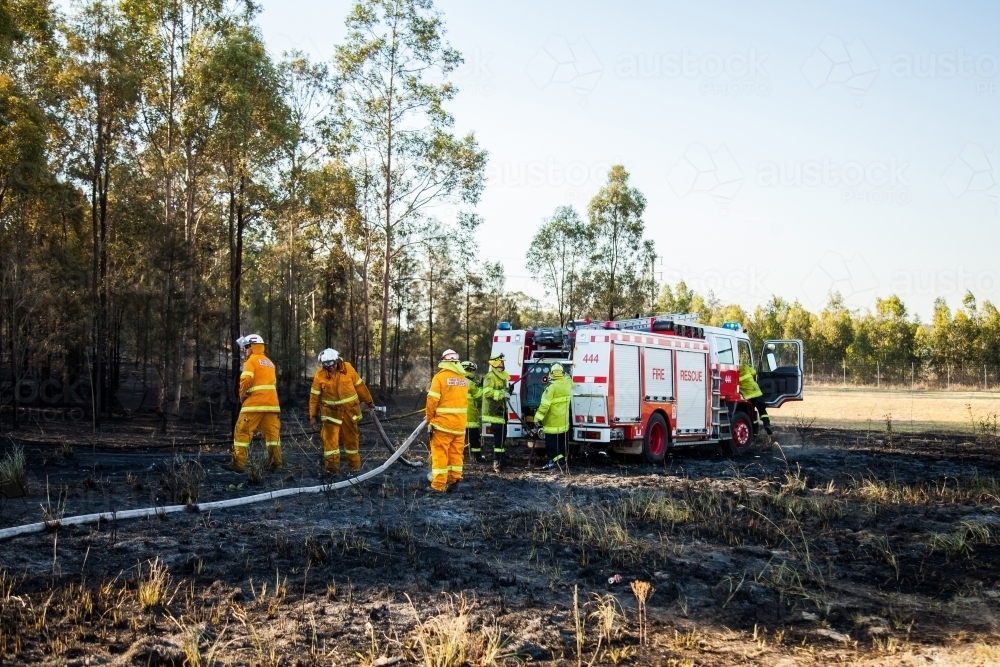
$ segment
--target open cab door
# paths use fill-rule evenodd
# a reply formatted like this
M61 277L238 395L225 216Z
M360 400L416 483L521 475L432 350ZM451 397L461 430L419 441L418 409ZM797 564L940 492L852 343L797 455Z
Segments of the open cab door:
M803 373L804 359L803 344L801 340L769 340L764 343L762 353L759 360L757 381L767 407L777 408L787 401L801 401L803 394Z

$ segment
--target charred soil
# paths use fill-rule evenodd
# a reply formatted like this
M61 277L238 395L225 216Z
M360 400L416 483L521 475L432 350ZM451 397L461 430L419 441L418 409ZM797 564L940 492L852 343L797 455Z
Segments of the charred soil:
M396 466L380 477L351 489L211 512L65 528L0 542L0 664L273 665L388 665L595 664L679 665L856 663L1000 664L1000 460L995 443L960 436L788 428L763 441L747 458L727 459L714 449L674 452L661 467L619 458L577 454L563 471L531 470L526 452L516 450L505 468L467 461L464 481L452 494L430 495L424 468ZM318 440L291 414L284 419L285 469L265 471L260 483L228 469L227 435L190 426L163 437L155 424L128 420L96 434L25 429L5 438L4 452L23 446L27 464L27 496L3 500L0 527L83 513L237 497L265 489L324 484ZM365 470L379 465L389 454L363 424ZM415 414L385 424L399 443L421 419ZM426 435L409 456L426 459ZM389 411L403 416L410 402Z

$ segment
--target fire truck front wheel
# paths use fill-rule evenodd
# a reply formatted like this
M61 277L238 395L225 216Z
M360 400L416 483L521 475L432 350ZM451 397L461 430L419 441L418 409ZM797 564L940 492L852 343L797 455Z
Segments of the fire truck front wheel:
M669 432L665 418L660 413L654 413L649 419L646 426L645 435L643 442L643 457L648 463L658 464L662 462L669 447Z
M744 411L737 411L734 416L731 426L731 438L728 443L729 453L733 456L741 456L752 450L754 438L752 420Z

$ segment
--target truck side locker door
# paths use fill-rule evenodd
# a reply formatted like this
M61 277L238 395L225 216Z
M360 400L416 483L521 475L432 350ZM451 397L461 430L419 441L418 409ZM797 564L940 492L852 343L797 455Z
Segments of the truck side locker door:
M613 346L614 399L613 404L614 415L613 419L615 423L639 423L641 419L641 387L639 357L639 346L620 344L616 342Z
M707 352L690 350L676 350L676 361L677 388L676 393L677 409L676 430L678 435L703 434L708 433L708 400L709 394Z
M804 356L802 340L770 340L765 342L758 363L758 375L757 380L767 407L780 407L785 401L801 401L803 394L803 378Z

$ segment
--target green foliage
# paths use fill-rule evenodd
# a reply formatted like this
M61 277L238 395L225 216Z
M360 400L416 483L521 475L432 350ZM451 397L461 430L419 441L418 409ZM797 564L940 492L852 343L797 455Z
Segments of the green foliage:
M615 165L610 170L607 182L590 201L588 208L587 240L590 247L590 259L586 276L593 302L591 310L598 316L614 319L649 310L655 290L652 273L652 264L655 258L655 249L652 242L643 238L645 229L642 218L646 205L645 197L639 190L628 185L629 174L622 165Z
M1000 311L988 301L979 306L973 294L967 292L961 307L953 312L943 299L937 299L931 324L924 325L911 315L900 298L894 295L876 300L874 312L851 311L846 307L840 294L832 293L826 306L818 313L811 313L797 302L789 303L776 295L748 315L739 306L722 304L710 293L706 296L698 295L682 281L673 286L663 285L655 309L661 313L696 313L701 322L717 326L727 321L741 322L750 334L754 348L759 350L763 340L786 338L803 340L807 362L837 366L845 361L852 366L909 366L913 364L940 371L948 366L978 368L1000 366Z
M584 312L588 298L583 272L588 254L587 230L573 206L559 206L551 217L546 219L533 238L526 255L526 267L540 278L549 293L555 298L558 321L560 325Z
M509 288L502 265L481 260L473 236L482 220L472 212L483 190L486 155L473 134L457 133L448 107L458 91L449 79L463 59L447 42L444 19L430 0L360 0L347 14L347 34L329 67L293 51L277 61L267 51L255 21L256 5L212 0L85 0L56 13L46 0L0 0L0 337L5 341L0 361L13 380L56 378L66 387L95 377L102 391L92 398L103 415L115 411L123 373L134 372L147 408L174 414L236 408L229 384L240 369L232 339L253 330L263 334L278 368L283 405L296 405L315 350L334 346L383 389L421 384L442 349L451 347L481 362L487 358L494 328L503 319L518 327L561 324L571 318L631 317L637 312L696 312L706 324L742 321L758 344L765 337L803 338L810 361L838 362L1000 365L1000 311L968 295L956 312L940 301L930 326L920 326L896 296L880 300L872 313L851 312L836 293L818 314L777 297L749 312L682 284L658 286L654 279L655 248L645 236L645 199L621 164L613 167L583 216L562 206L543 222L527 253L527 265L552 298L554 308Z
M262 333L277 364L283 405L294 406L313 352L328 346L339 348L370 380L383 369L388 388L423 381L408 375L447 346L485 357L498 318L518 323L525 298L509 294L501 266L480 263L471 237L482 220L471 212L482 190L486 155L472 134L455 134L447 105L457 91L447 79L462 57L444 41L444 20L430 1L360 3L347 16L348 33L331 68L293 51L276 63L262 43L254 4L182 0L86 0L55 15L46 0L0 0L0 303L0 337L6 342L0 360L17 379L54 377L67 386L94 376L103 391L81 397L104 415L120 409L115 398L129 367L137 374L146 408L176 414L236 407L228 384L241 363L231 340L252 330ZM440 202L459 210L450 221L436 220L430 211Z
M358 262L366 297L372 277L381 284L376 305L381 314L375 333L379 360L379 388L384 391L389 385L389 332L391 288L397 276L395 268L416 245L442 245L450 242L451 233L443 234L428 210L443 202L465 207L476 204L484 186L484 170L487 156L471 133L460 137L452 134L453 119L444 106L458 91L447 78L462 61L461 55L446 43L443 19L430 0L361 0L347 16L347 40L334 51L341 130L330 135L339 143L333 150L352 154L351 173L359 188L357 202L363 251ZM464 254L459 247L433 250L435 256ZM428 293L428 334L433 326L433 297ZM459 217L458 232L479 218L467 215Z

